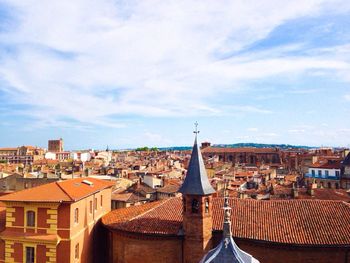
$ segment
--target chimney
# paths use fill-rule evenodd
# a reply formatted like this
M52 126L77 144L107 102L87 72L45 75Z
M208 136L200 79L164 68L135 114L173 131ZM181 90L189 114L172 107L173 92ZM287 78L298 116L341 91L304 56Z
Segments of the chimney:
M312 183L308 185L308 194L313 197L314 195L314 188L318 187L317 186L316 184Z
M292 195L293 193L293 198L297 198L298 196L298 188L296 187L296 183L294 183L293 186L293 190Z

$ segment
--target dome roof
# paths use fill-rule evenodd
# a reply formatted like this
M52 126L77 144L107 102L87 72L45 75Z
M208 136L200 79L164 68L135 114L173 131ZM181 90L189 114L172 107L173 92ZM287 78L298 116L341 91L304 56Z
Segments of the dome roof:
M259 261L254 258L249 254L241 250L236 244L232 238L233 237L227 237L222 239L222 240L217 247L209 251L200 262L201 263L259 263Z

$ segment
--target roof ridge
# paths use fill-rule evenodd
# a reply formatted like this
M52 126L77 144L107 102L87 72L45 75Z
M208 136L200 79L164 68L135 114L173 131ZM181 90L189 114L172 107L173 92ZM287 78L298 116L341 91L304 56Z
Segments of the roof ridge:
M161 205L165 204L166 203L170 200L174 198L170 198L163 201L161 201L159 205L155 206L148 210L128 220L130 221L138 218L139 217L140 217L151 211L152 211L156 208L157 208Z
M73 201L75 201L75 199L70 196L59 184L60 181L56 182L58 181L55 182L60 189Z

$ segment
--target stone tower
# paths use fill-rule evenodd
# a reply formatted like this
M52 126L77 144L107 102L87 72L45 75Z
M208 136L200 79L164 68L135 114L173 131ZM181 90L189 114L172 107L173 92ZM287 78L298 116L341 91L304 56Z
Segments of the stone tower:
M213 223L212 216L212 195L215 191L210 184L207 175L201 153L197 141L198 130L195 130L196 135L191 157L186 177L184 182L179 191L183 194L183 219L184 241L184 263L198 263L205 254L211 249L212 227Z

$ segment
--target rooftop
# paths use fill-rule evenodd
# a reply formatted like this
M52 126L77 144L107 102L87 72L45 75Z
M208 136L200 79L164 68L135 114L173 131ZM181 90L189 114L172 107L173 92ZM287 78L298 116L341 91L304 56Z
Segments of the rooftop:
M235 238L240 238L287 244L306 245L333 245L337 246L350 245L350 205L342 201L322 200L274 200L268 201L241 199L230 199L229 204L232 209L232 236ZM102 222L108 227L116 230L143 234L173 236L177 236L182 227L182 202L181 198L171 198L163 201L154 202L139 206L119 209L112 211L103 217ZM223 221L224 217L222 213L223 202L223 198L213 198L213 231L222 231Z
M32 188L16 192L0 197L0 201L7 202L5 201L30 202L74 202L81 199L94 193L113 186L115 183L108 182L101 180L93 178L77 178L69 180L60 181L42 185ZM87 181L91 183L85 183L84 181Z

